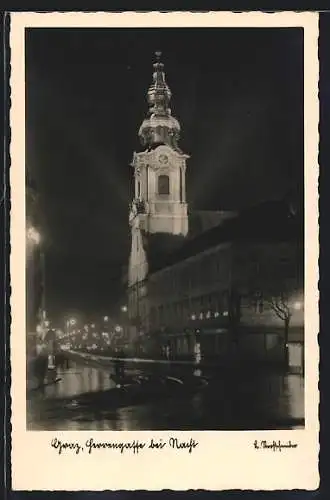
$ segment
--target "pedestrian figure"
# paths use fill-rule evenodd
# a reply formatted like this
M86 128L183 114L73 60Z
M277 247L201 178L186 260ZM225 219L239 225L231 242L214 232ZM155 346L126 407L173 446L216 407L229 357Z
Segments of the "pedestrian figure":
M124 360L123 362L124 355L123 351L119 351L118 354L118 356L115 361L115 374L116 378L123 378L124 376Z

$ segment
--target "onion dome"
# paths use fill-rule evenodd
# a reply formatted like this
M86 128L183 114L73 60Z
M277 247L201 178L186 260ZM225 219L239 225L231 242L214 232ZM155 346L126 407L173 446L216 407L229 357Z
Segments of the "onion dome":
M151 149L160 144L165 144L177 150L179 149L177 144L180 136L180 125L177 119L172 116L169 105L172 94L165 80L164 64L160 62L161 52L156 52L156 61L153 66L154 70L153 75L153 81L148 90L147 94L147 98L149 106L149 110L147 118L143 122L139 131L139 137L142 145Z

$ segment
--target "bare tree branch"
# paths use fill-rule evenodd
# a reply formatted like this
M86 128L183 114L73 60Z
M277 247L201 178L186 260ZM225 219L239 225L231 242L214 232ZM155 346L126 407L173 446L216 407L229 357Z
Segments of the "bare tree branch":
M263 299L264 303L266 303L277 315L282 321L286 321L290 320L292 314L289 307L288 302L283 293L282 292L278 295L272 295L271 297L267 298L267 297Z

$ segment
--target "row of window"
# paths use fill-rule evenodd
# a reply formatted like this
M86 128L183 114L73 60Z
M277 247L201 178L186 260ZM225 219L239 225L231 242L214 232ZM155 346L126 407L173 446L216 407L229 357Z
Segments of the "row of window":
M157 307L152 307L150 313L150 319L152 324L166 324L172 321L182 321L200 319L206 319L219 316L220 314L225 316L228 315L229 301L227 292L222 292L194 298L187 299L169 304L162 304Z
M166 295L177 292L180 294L185 291L190 291L195 288L198 288L205 283L211 283L219 280L220 277L225 280L227 275L229 278L229 265L227 260L223 253L224 252L204 255L197 264L195 260L190 267L189 261L186 266L180 268L175 267L169 270L164 272L162 276L156 276L156 284L151 284L153 294L157 296L157 291L160 290L162 294Z
M228 292L209 294L204 296L193 298L164 305L163 303L157 307L152 307L150 311L150 320L153 325L168 324L172 322L184 322L188 320L205 320L220 317L228 317L230 313L232 317L239 318L243 312L243 308L257 314L262 314L265 309L263 301L251 298L243 299L239 296L232 296L230 300Z
M167 296L171 294L183 295L185 292L191 294L195 289L199 290L201 286L217 283L221 280L223 286L229 281L231 272L230 251L227 247L213 253L209 254L200 255L199 261L187 261L186 265L174 267L164 271L161 275L156 275L154 284L151 280L151 289L154 296L162 295ZM293 263L286 258L269 263L274 275L273 280L289 279L293 275L298 275ZM258 277L253 266L257 265L254 261L249 268L248 262L239 270L232 269L239 281L251 282L251 286L255 285ZM266 264L264 264L262 274L267 276Z

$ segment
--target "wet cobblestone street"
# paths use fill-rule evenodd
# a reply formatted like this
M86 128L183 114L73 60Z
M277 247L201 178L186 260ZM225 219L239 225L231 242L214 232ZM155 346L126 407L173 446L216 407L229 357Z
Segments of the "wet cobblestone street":
M250 374L230 380L218 374L191 373L183 372L181 376L157 375L149 377L148 381L140 384L141 373L137 370L128 373L133 382L124 388L118 388L111 378L109 368L79 363L71 361L68 367L58 369L56 375L57 382L51 383L40 389L29 391L27 405L27 428L33 430L183 430L226 430L300 428L304 426L304 380L300 374L258 376Z

